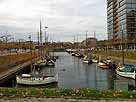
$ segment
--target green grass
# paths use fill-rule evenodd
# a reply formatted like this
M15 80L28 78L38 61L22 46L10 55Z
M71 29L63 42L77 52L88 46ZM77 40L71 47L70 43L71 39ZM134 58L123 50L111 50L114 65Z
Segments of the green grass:
M0 64L1 68L0 66L0 72L6 71L7 70L11 68L7 67L6 68L1 66L5 66L11 64L16 64L17 62L21 62L30 60L31 56L30 57L30 53L19 53L21 54L10 55L4 56L0 56ZM33 58L36 58L37 57L37 53L35 53L37 52L33 53Z
M125 98L136 99L136 91L127 91L123 90L125 91L119 90L102 90L102 91L94 89L56 89L40 88L0 88L0 96L20 96L24 97L31 96L37 97L37 96L41 97L45 96L46 97L63 97L80 98Z
M100 55L108 56L112 56L122 58L122 52L120 51L96 51L93 53ZM136 60L136 51L124 51L124 57L128 59L131 59Z

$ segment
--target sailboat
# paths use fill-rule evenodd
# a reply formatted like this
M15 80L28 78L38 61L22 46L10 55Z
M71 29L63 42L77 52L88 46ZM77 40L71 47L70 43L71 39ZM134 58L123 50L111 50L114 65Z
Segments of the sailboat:
M128 64L124 64L124 52L123 39L123 29L122 31L122 41L121 39L122 43L122 64L119 63L116 69L116 73L121 76L129 78L136 79L136 74L135 69L136 67L134 65Z
M52 83L57 83L58 81L58 74L57 74L54 76L46 76L40 75L36 76L36 75L31 73L29 74L23 74L19 76L16 76L16 80L17 84L22 85L33 86L44 85Z
M31 70L30 74L23 74L19 76L16 76L16 80L17 84L26 85L34 86L35 85L44 85L52 83L54 83L58 82L58 74L57 74L54 76L44 76L39 74L37 77L34 72L35 72L35 65L32 64L33 60L32 62L32 44L31 37L29 37L30 41L31 56L31 67L30 65Z
M85 52L84 59L83 57L82 62L88 64L92 63L92 57L89 53L89 52L87 44L87 30L86 33L86 45L87 49L83 52Z
M41 68L47 66L47 60L45 59L41 59L39 60L34 64L37 66Z
M85 56L82 61L84 63L88 64L92 63L92 62L91 58L88 58L88 56Z
M52 66L50 67L55 66L55 62L56 60L54 56L54 52L53 51L53 56L52 56L50 51L46 51L48 52L48 55L46 57L47 62L47 66Z
M121 65L117 67L116 72L118 75L129 78L136 79L136 77L135 66L130 64L123 64L125 65Z
M40 20L40 32L38 34L38 41L39 51L40 61L39 59L36 63L35 61L35 65L41 68L47 66L47 61L44 57L44 51L45 53L42 40L42 32L41 28L42 30L41 22Z
M107 61L101 61L98 63L98 67L105 69L109 69L110 67L108 63L107 65Z
M54 55L54 50L53 52L53 56L51 56L51 52L49 50L48 52L46 48L46 51L43 51L48 53L46 54L45 54L47 62L47 66L55 66L56 57L55 59ZM45 49L46 47L47 49L46 44L48 40L46 33L46 30L45 32ZM46 28L47 28L47 27L46 26Z
M71 50L71 55L74 56L75 56L76 52L75 54L76 51L75 46L75 36L74 36L72 49Z
M98 60L96 56L93 56L92 61L94 63L98 63ZM96 40L96 33L94 31L94 40ZM94 50L98 48L97 47L95 43Z
M80 58L84 56L80 53L80 49L78 39L78 34L77 37L77 49L75 55L75 56Z

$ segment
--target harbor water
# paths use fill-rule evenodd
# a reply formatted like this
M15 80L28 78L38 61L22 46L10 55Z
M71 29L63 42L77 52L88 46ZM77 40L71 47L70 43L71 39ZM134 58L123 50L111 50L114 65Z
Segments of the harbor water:
M55 52L55 55L59 57L55 63L55 67L47 67L40 69L40 72L44 75L53 75L58 74L58 83L41 86L34 86L36 87L40 87L57 88L88 88L104 90L113 89L122 89L127 90L136 88L135 87L135 80L131 79L124 78L117 75L113 69L102 69L98 67L96 63L88 64L83 63L81 59L77 57L73 56L70 54L66 52ZM14 83L11 87L27 87L25 86L21 86Z

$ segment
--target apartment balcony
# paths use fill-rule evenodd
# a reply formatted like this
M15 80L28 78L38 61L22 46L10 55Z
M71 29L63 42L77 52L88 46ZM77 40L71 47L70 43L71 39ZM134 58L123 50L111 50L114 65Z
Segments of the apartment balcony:
M118 28L118 24L115 24L114 27L114 29Z
M114 29L114 33L117 33L118 31L118 29Z

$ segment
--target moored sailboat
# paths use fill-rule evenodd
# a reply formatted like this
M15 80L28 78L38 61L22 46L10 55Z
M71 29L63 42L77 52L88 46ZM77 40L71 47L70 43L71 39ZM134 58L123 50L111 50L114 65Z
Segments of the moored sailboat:
M16 78L17 84L26 85L35 86L40 85L44 85L52 83L57 83L58 81L58 74L57 74L54 76L43 76L35 77L30 74L22 74L22 76L16 76Z
M55 66L55 62L53 60L49 60L47 63L48 66Z
M125 64L121 66L119 66L117 67L116 72L118 75L129 78L136 79L136 77L135 66L129 64Z
M84 59L83 57L82 62L88 64L92 63L92 55L90 55L90 52L88 51L90 51L87 44L87 32L89 31L86 31L86 49L84 51Z
M125 64L124 59L124 48L123 43L124 45L123 36L123 28L122 30L122 37L121 41L122 47L122 64L119 63L117 68L116 69L116 73L121 76L129 78L136 79L136 72L135 71L136 67L133 65L129 64Z
M86 56L82 59L82 62L88 64L92 63L92 59L90 57Z
M101 62L98 63L98 67L105 69L109 69L109 65L108 64L101 61Z
M58 74L52 76L42 75L38 74L38 76L35 75L35 63L33 66L32 61L33 63L32 58L32 45L31 36L29 37L30 41L30 45L31 57L31 63L30 70L31 68L30 73L31 74L24 74L16 76L16 80L17 84L26 85L31 85L29 86L33 85L31 86L38 85L44 85L52 83L58 82ZM40 63L40 65L45 63L46 62L41 62L44 60L41 60Z
M38 60L35 64L35 66L39 67L40 68L47 66L48 64L46 59L42 59Z

